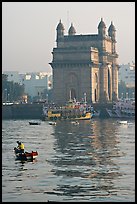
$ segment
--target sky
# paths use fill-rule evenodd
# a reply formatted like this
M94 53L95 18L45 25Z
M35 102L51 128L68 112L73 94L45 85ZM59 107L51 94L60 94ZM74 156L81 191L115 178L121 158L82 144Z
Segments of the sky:
M76 30L76 34L98 34L98 25L102 17L106 25L107 31L112 21L116 29L116 38L117 42L116 46L116 50L119 56L118 61L119 64L125 64L135 62L135 2L2 2L2 71L17 71L21 73L30 72L38 72L42 71L47 72L52 72L52 68L49 64L52 60L52 52L54 47L56 47L56 28L61 18L61 20L65 28L65 35L68 35L68 30L72 22Z

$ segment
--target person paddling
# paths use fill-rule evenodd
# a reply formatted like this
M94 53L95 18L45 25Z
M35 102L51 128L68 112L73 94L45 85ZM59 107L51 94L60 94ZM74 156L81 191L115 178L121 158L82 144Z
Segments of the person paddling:
M17 140L18 147L17 148L19 151L19 153L24 153L24 144L22 142L18 141Z

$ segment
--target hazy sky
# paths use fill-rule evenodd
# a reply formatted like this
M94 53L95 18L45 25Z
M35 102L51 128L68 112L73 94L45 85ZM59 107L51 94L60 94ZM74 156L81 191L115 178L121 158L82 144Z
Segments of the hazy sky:
M50 72L53 70L49 64L52 60L52 53L53 47L56 47L56 27L61 18L63 24L65 28L65 32L66 36L71 23L72 22L76 30L76 34L97 34L98 30L97 28L101 18L102 17L106 25L107 30L112 20L116 30L116 38L117 42L116 47L119 58L118 60L119 64L126 64L130 62L135 61L135 2L2 2L2 71L18 71L22 73L29 71L43 71Z

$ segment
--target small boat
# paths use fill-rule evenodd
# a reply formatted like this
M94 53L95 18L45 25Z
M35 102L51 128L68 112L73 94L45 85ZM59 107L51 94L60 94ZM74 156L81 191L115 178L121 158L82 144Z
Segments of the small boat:
M79 122L77 121L71 121L71 124L78 125L79 125Z
M15 155L17 160L26 161L32 161L38 156L38 152L36 151L29 152L19 153L17 148L15 146L14 151Z
M38 122L29 122L30 125L40 125L42 123Z
M56 122L52 121L51 122L50 120L49 125L56 125Z
M119 124L127 124L127 121L118 121Z

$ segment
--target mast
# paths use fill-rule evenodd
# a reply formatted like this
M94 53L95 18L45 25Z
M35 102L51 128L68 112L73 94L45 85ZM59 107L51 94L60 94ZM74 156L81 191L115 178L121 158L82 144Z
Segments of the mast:
M71 88L70 90L70 99L68 100L72 101L71 96Z
M86 104L87 103L86 98L86 93L84 93L84 103Z

